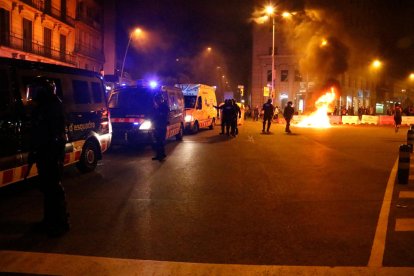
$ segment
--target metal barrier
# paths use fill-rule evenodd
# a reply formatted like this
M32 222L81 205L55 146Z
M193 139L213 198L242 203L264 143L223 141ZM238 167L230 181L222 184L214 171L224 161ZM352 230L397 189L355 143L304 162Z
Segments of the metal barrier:
M408 130L407 135L407 145L410 145L411 147L411 153L413 152L414 138L414 125L411 125L411 128Z

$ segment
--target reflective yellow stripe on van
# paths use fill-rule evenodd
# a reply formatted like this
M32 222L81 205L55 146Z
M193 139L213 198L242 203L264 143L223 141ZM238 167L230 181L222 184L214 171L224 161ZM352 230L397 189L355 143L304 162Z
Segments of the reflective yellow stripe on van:
M27 163L25 165L0 171L0 187L23 180L28 168ZM65 154L64 163L65 166L78 162L80 159L82 148L85 142L84 140L80 140L72 143L73 147L73 151ZM35 176L38 174L36 165L34 164L31 169L28 178Z

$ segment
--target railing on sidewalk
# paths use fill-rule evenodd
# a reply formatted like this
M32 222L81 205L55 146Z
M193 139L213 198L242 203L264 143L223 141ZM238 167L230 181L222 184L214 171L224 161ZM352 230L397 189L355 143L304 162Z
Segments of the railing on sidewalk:
M387 115L362 115L361 117L348 115L342 116L337 116L333 115L329 116L330 124L361 124L384 125L394 125L394 117ZM414 125L414 116L402 116L402 124L400 125L407 126ZM291 123L298 123L308 116L305 115L294 115Z

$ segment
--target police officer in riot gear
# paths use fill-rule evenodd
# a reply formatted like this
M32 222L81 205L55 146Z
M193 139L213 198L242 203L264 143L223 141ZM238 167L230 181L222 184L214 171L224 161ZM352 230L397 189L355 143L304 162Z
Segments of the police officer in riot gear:
M266 131L268 134L270 129L272 119L274 114L274 107L272 104L272 100L270 99L268 99L266 103L264 103L262 108L263 112L263 124L262 133L265 133L266 122L267 122L267 126Z
M156 155L151 159L162 161L166 158L165 149L165 142L167 130L169 111L169 107L161 93L155 95L154 100L153 120L154 126L154 142L153 146Z
M290 126L290 121L292 120L294 113L294 108L291 106L293 105L292 101L289 101L287 104L287 105L284 110L284 113L283 113L286 123L285 132L287 133L291 133Z
M56 93L56 87L54 82L47 78L39 76L33 79L28 86L27 93L27 99L28 105L32 108L31 115L31 146L28 159L30 165L36 162L39 178L39 187L44 196L44 207L43 220L35 226L36 230L44 231L51 236L60 236L69 230L68 214L66 207L65 193L61 184L66 142L65 125L65 121L62 104Z

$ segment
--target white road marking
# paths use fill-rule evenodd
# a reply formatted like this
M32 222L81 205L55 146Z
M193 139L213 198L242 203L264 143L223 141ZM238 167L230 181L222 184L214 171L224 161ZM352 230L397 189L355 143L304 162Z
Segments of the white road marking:
M398 158L393 167L389 177L383 201L378 221L377 226L370 257L368 264L368 267L381 267L382 265L385 247L389 214L392 198L393 190L395 182L398 166Z
M247 138L248 142L255 143L254 137L252 135L248 135L248 140Z
M395 230L396 231L414 231L414 219L410 218L399 218L401 219L396 219Z
M164 261L142 260L99 257L44 253L23 252L15 251L0 251L0 272L17 273L57 275L86 275L90 276L99 275L134 275L145 276L149 275L188 276L208 276L212 275L223 276L280 275L301 275L305 276L334 275L341 275L345 276L352 275L390 275L409 276L414 275L414 268L408 267L350 267L344 266L338 267L316 266L289 266L255 265L219 264L172 262Z
M399 198L414 198L414 191L400 191L399 196Z

